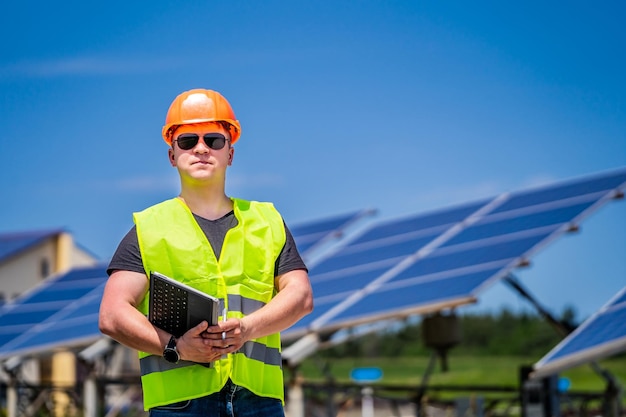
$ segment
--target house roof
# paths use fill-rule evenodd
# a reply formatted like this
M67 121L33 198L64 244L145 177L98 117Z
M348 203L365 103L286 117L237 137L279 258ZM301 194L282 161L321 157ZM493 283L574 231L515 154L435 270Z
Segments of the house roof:
M13 256L33 247L50 238L54 237L63 232L62 228L52 230L43 230L20 232L4 233L0 233L0 262L2 262Z

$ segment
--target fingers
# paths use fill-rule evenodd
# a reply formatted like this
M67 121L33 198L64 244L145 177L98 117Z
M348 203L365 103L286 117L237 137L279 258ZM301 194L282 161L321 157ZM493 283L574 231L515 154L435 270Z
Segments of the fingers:
M237 338L241 333L241 320L234 318L229 319L229 320L215 324L216 325L209 326L203 334L203 337L206 339L219 340L217 339L225 340L229 338Z
M201 336L202 333L206 331L209 326L207 321L203 321L196 326L190 329L189 329L187 333L190 333L195 336Z
M207 331L209 333L213 333L221 335L223 332L227 332L235 329L240 327L240 320L233 318L231 318L226 321L220 322L212 326L208 326Z

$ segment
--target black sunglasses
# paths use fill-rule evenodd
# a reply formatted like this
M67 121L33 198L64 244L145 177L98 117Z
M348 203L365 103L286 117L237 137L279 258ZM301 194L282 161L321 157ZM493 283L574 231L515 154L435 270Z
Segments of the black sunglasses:
M179 148L183 150L189 150L194 148L197 144L200 138L198 134L192 133L184 133L177 137L174 141L178 143ZM203 136L204 141L207 146L211 149L216 150L222 149L224 147L227 140L223 134L219 133L208 133Z

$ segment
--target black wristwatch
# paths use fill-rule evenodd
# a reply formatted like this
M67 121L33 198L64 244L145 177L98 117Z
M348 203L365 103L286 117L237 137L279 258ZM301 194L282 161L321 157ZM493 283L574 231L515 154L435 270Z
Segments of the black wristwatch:
M163 352L163 356L165 360L171 363L176 363L180 360L180 356L177 350L176 345L176 338L172 335Z

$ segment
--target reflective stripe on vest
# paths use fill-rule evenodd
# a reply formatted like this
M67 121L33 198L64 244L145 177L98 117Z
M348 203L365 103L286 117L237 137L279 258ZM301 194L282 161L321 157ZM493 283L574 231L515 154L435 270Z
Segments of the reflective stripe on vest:
M227 232L218 262L206 237L186 205L175 197L134 215L142 258L147 275L153 271L162 273L219 298L227 308L229 317L243 317L263 307L275 295L274 280L275 263L285 243L285 232L282 218L270 203L262 203L233 199L234 212L239 224ZM235 384L246 387L258 395L284 400L280 336L275 334L246 342L239 351L213 363L211 367L184 361L172 365L161 357L139 352L145 409L206 395L219 391L230 377ZM146 315L148 307L147 295L138 308Z
M256 300L244 297L240 295L232 294L228 294L228 305L229 311L234 312L239 312L245 315L247 315L259 309L265 305L263 302Z
M259 361L269 365L282 366L282 357L279 349L270 348L263 344L252 341L248 341L236 352L242 354L250 359ZM141 374L146 375L155 372L159 372L196 365L196 363L187 361L181 361L175 364L162 360L161 356L150 355L140 359Z

